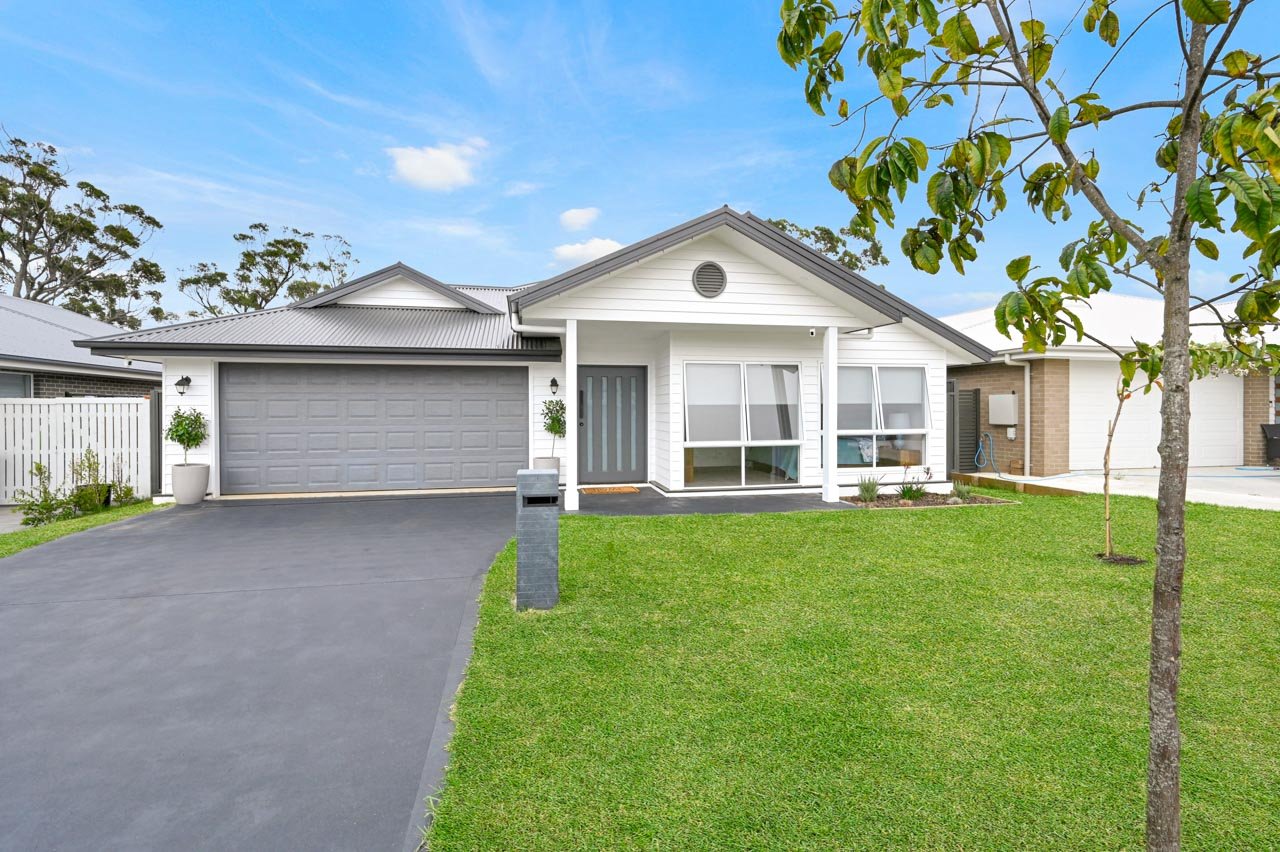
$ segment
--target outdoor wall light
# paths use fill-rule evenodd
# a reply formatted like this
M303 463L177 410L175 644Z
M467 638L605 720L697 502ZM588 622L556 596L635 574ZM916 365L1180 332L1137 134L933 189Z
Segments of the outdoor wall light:
M550 381L550 388L553 395L557 394L559 386L559 383L557 379L553 377Z
M191 377L184 375L175 382L175 386L180 396L185 394L185 393L192 383Z

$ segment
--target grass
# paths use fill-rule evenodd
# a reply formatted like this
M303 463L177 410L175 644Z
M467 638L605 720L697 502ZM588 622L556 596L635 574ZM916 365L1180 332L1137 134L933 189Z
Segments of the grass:
M513 613L514 548L503 551L486 581L472 663L457 702L450 768L429 836L432 852L457 849L1138 848L1142 845L1146 742L1146 681L1151 568L1100 564L1101 498L1019 496L1020 504L945 511L635 518L571 517L562 526L562 604L550 613ZM1190 507L1182 695L1184 836L1187 849L1275 848L1280 839L1280 525L1272 513L1197 505ZM1152 555L1155 507L1149 499L1116 498L1116 535L1121 551Z
M35 527L24 527L12 532L0 533L0 559L21 551L67 535L128 518L162 508L147 501L120 506L115 506L97 513Z

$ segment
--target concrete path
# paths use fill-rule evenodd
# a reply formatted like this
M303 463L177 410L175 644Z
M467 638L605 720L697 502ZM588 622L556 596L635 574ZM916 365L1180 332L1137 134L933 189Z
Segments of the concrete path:
M221 503L191 509L175 508L64 538L0 561L0 849L157 849L399 850L424 812L420 797L439 782L449 730L447 712L469 651L475 601L485 571L514 528L514 498L504 495L456 497Z
M21 513L17 512L13 506L0 504L0 534L17 530L22 529L21 523L22 517Z
M1188 480L1187 497L1189 501L1235 507L1280 510L1280 470L1243 469L1228 467L1208 468L1191 468ZM1113 472L1112 493L1152 497L1157 495L1159 469L1124 469ZM1103 493L1103 479L1100 471L1085 471L1059 476L1028 480L1093 493Z

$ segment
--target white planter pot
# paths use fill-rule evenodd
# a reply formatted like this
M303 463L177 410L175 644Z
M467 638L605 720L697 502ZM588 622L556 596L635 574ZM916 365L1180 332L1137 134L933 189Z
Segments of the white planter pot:
M193 505L202 502L208 489L210 469L208 464L176 464L171 467L172 491L176 503L183 505Z
M557 457L534 457L532 465L533 469L543 469L560 471L560 459Z

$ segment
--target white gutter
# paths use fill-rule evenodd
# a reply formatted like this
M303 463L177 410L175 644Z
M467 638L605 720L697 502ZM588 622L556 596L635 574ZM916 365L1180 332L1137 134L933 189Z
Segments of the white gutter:
M1024 398L1023 402L1024 416L1023 434L1024 438L1024 465L1023 476L1031 476L1031 444L1032 440L1031 417L1031 365L1028 361L1020 359L1016 365L1011 354L1005 352L1003 359L1005 364L1011 366L1020 365L1024 372Z
M517 321L514 314L510 314L510 324L513 331L520 334L526 334L540 336L554 336L563 337L566 331L564 327L529 325Z

